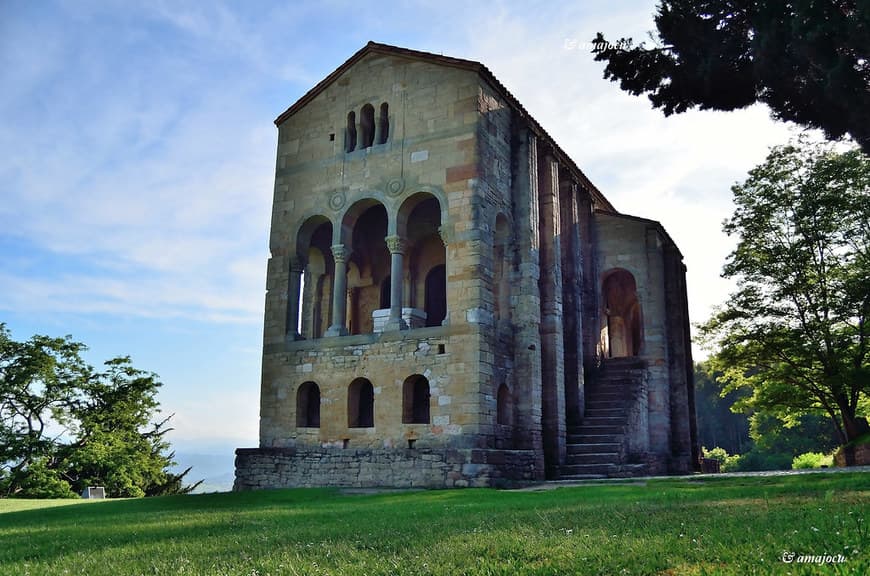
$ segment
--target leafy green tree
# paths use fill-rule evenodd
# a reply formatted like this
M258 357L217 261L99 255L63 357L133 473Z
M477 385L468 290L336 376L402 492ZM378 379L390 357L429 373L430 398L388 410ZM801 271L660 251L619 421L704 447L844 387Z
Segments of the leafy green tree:
M849 134L870 154L870 4L864 0L756 0L663 0L657 5L655 47L649 47L628 37L610 44L600 32L594 41L596 60L608 62L603 77L619 82L622 89L635 95L646 93L653 105L668 115L694 108L732 111L759 102L767 104L776 118L823 130L831 140Z
M105 363L106 371L98 372L82 360L80 354L86 347L70 339L35 336L25 342L14 342L4 325L0 323L0 495L30 497L68 497L94 485L105 486L110 495L127 497L188 492L196 486L183 487L182 480L189 470L177 475L167 471L174 463L169 444L165 439L167 419L151 422L159 407L156 396L160 383L155 375L133 368L128 358L116 358Z
M748 450L752 444L749 433L749 419L745 414L732 411L732 406L740 399L748 395L746 390L723 391L723 385L719 380L720 374L714 372L705 364L695 363L695 399L699 438L702 446L718 447L729 453L742 453ZM724 457L720 460L724 462Z
M783 454L792 458L802 453L813 452L831 453L839 446L839 439L830 418L815 414L805 414L790 418L787 424L775 416L762 412L755 412L750 418L750 434L756 451L766 454Z
M712 359L713 368L720 371L727 391L745 387L753 392L737 405L751 407L790 422L805 414L820 413L832 418L841 444L856 438L867 428L858 411L870 392L870 369L868 365L870 293L870 158L856 150L836 154L828 146L799 143L772 149L765 163L752 170L745 182L732 187L736 210L723 229L738 238L737 248L730 254L722 275L737 280L737 290L701 329L708 348L716 352Z

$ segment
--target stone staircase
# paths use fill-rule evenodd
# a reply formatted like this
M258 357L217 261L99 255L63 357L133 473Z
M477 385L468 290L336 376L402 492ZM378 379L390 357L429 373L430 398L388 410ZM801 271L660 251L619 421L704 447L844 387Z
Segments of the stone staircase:
M605 360L599 371L585 389L585 411L581 424L567 427L567 453L565 463L560 470L560 479L565 481L611 477L625 477L643 475L646 468L644 464L634 464L627 462L625 438L632 387L643 374L645 361L635 358L615 358Z

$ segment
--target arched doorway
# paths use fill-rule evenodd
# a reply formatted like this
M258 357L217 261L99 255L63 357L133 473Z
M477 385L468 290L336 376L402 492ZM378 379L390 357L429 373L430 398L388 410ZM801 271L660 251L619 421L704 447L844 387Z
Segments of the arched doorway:
M637 289L634 276L626 270L618 269L606 274L602 288L603 303L604 307L602 321L602 343L606 358L638 356L643 343L642 322L642 311L637 295Z

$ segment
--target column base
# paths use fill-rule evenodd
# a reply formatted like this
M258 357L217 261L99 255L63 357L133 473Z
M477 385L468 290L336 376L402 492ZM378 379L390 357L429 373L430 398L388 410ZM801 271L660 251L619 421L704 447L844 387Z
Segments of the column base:
M333 325L328 328L324 335L326 337L336 337L348 335L348 331L346 327Z
M383 325L383 331L387 331L406 330L409 328L408 324L401 318L391 318Z
M401 317L398 319L392 316L390 309L381 309L373 311L372 315L373 321L373 332L378 333L388 331L404 330L425 327L426 313L422 310L411 308L403 308Z

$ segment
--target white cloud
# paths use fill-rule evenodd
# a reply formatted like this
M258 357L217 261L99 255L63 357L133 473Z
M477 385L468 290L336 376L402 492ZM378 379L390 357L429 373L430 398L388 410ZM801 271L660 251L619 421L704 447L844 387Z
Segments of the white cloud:
M486 23L476 22L467 29L469 57L484 62L620 211L660 221L681 248L687 265L690 314L693 323L706 320L713 306L725 300L732 285L719 277L723 263L734 244L721 230L722 221L732 213L730 185L745 178L749 169L763 161L770 146L788 141L789 127L771 120L766 109L760 106L729 113L695 111L666 118L643 97L632 97L602 77L604 64L595 62L584 42L588 42L601 30L609 40L628 35L641 40L652 26L652 4L614 11L590 13L585 5L551 7L530 17L503 7Z
M241 73L230 92L221 81L200 82L194 97L187 93L192 81L178 72L187 66L177 66L180 55L116 75L108 56L100 60L91 45L75 46L68 37L64 46L74 63L71 70L47 69L46 85L54 73L53 107L38 114L14 101L3 101L8 116L29 115L28 129L0 131L0 146L10 152L0 159L4 185L0 222L4 233L45 254L39 272L11 259L0 264L0 289L9 294L0 300L0 308L19 311L98 313L155 317L209 317L221 321L261 322L263 274L239 262L265 263L276 135L266 113L247 103L256 91L250 76ZM131 56L132 62L142 63L141 57Z
M218 341L230 330L261 323L276 136L271 120L369 39L481 61L488 66L622 212L660 220L681 247L687 263L692 320L705 320L711 305L723 301L729 288L718 275L732 242L720 232L722 219L731 214L730 185L763 159L768 145L785 141L785 128L770 121L761 107L729 115L702 112L665 118L643 98L631 97L602 77L603 67L586 50L566 48L565 40L588 43L599 29L609 37L642 36L652 27L653 1L615 4L606 0L570 3L444 2L421 1L388 9L336 2L246 7L231 3L121 2L77 0L0 24L0 237L27 251L0 257L0 311L63 318L64 331L77 331L68 322L114 323L124 318L203 320ZM160 393L166 407L176 411L173 438L207 442L220 437L239 444L255 442L258 423L258 353L216 354L209 375L185 357L185 350L206 348L199 335L182 344L187 348L149 368L172 379ZM227 377L228 365L242 356L248 360ZM144 334L142 347L157 348Z

